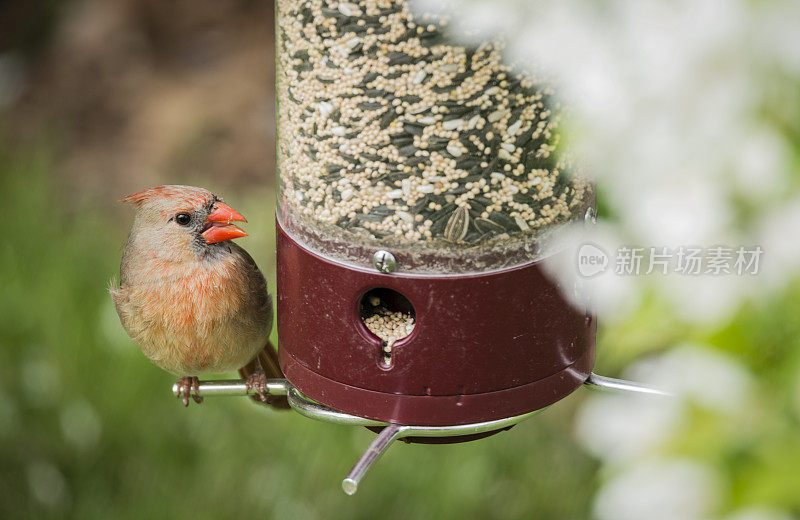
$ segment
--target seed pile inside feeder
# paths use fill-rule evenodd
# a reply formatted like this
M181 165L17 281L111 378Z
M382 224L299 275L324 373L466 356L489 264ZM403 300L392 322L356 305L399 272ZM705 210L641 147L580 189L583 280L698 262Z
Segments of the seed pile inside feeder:
M413 330L415 323L414 318L409 314L397 311L390 311L383 308L380 308L375 311L376 313L364 319L365 324L370 331L381 339L386 343L390 350L393 343L409 335Z
M284 206L296 217L321 228L370 239L444 243L448 247L480 244L490 240L510 240L571 218L585 207L590 191L586 182L569 174L567 161L557 152L559 116L546 86L514 72L500 60L500 43L487 43L477 47L453 45L444 37L444 23L413 18L406 0L365 0L349 2L322 0L280 0L279 5L279 162Z

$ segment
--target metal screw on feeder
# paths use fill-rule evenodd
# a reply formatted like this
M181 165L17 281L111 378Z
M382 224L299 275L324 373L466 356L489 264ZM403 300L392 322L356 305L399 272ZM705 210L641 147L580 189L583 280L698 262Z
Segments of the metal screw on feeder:
M373 258L373 263L377 270L383 273L388 274L394 271L396 267L396 260L393 254L385 250L379 250L374 253Z

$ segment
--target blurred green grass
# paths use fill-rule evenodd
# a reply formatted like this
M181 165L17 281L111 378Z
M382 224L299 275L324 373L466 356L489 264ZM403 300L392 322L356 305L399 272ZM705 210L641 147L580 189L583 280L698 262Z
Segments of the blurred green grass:
M596 463L572 441L570 418L579 397L573 397L509 431L478 442L449 446L393 445L353 498L343 494L339 483L374 435L365 429L335 426L309 420L293 413L270 412L239 398L210 398L202 405L184 409L171 394L172 376L151 365L126 336L117 319L106 288L116 273L130 218L130 210L89 194L73 194L52 176L53 160L46 144L23 151L0 148L0 192L4 194L3 225L5 231L0 244L0 388L0 518L222 518L245 514L268 518L478 518L585 519L595 486ZM248 217L251 237L240 241L254 256L274 288L274 192L268 189L243 193L219 192Z

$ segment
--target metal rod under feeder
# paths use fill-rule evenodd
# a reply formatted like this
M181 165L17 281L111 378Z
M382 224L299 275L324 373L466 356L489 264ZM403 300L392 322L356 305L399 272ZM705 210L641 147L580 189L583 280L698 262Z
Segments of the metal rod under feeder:
M364 418L337 411L307 398L295 388L285 379L270 379L265 383L269 395L286 395L291 408L307 418L343 425L375 427L384 427L370 444L342 482L342 489L349 495L354 494L363 478L394 441L406 437L444 437L472 435L495 431L512 426L542 411L538 410L518 416L472 424L449 426L418 426L393 424ZM601 376L591 373L584 384L590 388L609 391L671 397L672 393L648 387L635 382ZM250 396L245 380L212 380L199 382L198 394L202 396ZM177 383L173 387L173 393L180 397L180 389Z

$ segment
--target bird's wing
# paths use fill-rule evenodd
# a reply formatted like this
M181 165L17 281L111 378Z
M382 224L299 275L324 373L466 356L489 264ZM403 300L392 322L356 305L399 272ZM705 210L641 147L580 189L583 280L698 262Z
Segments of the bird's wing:
M243 270L248 278L249 288L254 297L254 304L260 312L269 313L269 328L271 328L272 318L272 303L264 276L251 256L247 251L236 244L232 242L231 247L232 254L236 255L241 263Z
M122 313L128 300L127 291L124 291L115 278L109 284L108 290L110 294L116 310L122 320Z
M114 305L121 323L130 337L136 342L146 326L139 322L136 317L142 313L137 312L135 304L131 299L131 291L129 286L125 285L118 285L113 281L109 289Z
M129 329L133 309L130 300L129 291L127 287L125 286L118 285L116 281L112 281L109 287L109 291L116 310L122 324L130 336L131 332Z

